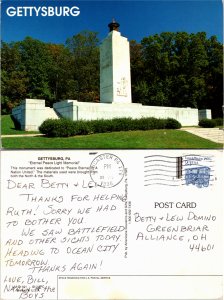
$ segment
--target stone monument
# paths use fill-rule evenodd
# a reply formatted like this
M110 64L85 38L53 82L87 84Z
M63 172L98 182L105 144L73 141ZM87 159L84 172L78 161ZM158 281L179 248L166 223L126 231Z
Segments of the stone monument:
M107 37L105 38L100 47L100 103L132 103L131 94L131 85L130 62L130 54L129 43L126 37L122 37L118 29L120 25L114 19L108 26L110 31Z
M107 36L102 42L100 49L100 103L80 102L76 100L65 100L55 103L52 108L45 107L45 100L31 99L26 99L17 107L12 110L12 114L17 121L21 124L21 129L29 131L38 129L42 122L47 119L57 119L63 117L76 121L83 120L110 119L124 117L137 118L147 117L164 118L173 118L177 120L184 126L193 126L198 125L198 121L203 117L211 118L211 110L204 110L198 111L198 109L192 108L153 106L145 106L139 103L132 103L131 88L130 61L130 52L128 40L118 31L119 25L114 19L109 25L109 32Z

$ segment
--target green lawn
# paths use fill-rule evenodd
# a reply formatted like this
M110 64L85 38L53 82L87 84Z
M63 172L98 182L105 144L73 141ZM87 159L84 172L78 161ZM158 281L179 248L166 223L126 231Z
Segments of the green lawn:
M54 149L62 148L73 149L93 149L91 148L100 149L146 149L144 148L155 149L160 148L164 149L168 148L173 149L179 148L182 149L193 148L191 149L206 148L213 149L218 148L222 148L222 144L218 144L183 131L177 130L150 130L148 131L136 131L120 132L96 134L85 136L79 136L67 138L58 138L36 137L24 137L2 138L2 146L5 148L27 148L31 149L40 148L45 149L49 148Z
M20 130L16 130L13 122L10 116L11 115L2 115L1 118L1 134L4 135L13 135L17 134L19 135L24 134L35 133L37 132L29 132Z
M85 136L79 136L67 138L28 137L18 137L2 138L2 144L3 148L37 149L39 148L44 149L58 149L62 148L69 149L104 149L108 148L113 149L143 149L147 148L154 149L160 148L164 149L166 148L170 149L181 148L179 149L190 148L196 149L199 148L209 148L213 149L218 148L222 148L222 144L218 144L183 131L175 130L150 130L148 131L137 131L119 132L96 134ZM27 136L30 132L16 130L12 121L9 115L3 115L1 119L1 135L26 134Z

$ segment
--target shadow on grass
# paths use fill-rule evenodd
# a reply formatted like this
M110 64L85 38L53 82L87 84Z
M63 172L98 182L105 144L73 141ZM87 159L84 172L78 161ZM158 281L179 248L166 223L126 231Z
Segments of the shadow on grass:
M15 117L11 114L10 117L14 125L14 128L11 127L10 129L15 130L21 130L21 125Z

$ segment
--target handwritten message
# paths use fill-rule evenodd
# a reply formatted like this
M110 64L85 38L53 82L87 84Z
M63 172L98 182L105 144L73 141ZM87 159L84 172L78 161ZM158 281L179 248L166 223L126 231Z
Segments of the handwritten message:
M4 184L9 198L4 207L3 213L5 233L4 238L4 249L3 253L4 265L10 275L4 276L4 293L15 296L19 299L40 299L45 298L49 299L56 294L56 275L91 271L100 272L105 259L117 255L124 256L125 212L126 192L121 186L121 193L113 189L104 189L90 179L90 167L82 164L78 161L69 162L68 158L60 159L32 161L22 166L10 165L10 173Z

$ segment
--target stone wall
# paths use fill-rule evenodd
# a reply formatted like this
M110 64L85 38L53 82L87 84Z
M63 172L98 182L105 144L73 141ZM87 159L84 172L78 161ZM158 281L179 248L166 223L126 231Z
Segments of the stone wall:
M141 118L144 117L169 118L173 118L177 120L184 126L194 126L198 125L198 109L184 108L167 107L145 106L141 104L135 103L128 104L108 103L97 103L79 102L75 100L67 100L65 101L59 102L54 105L54 109L62 116L74 120L83 120L106 119L111 119L121 117Z
M211 114L211 110L207 109L202 109L204 110L199 110L199 120L207 118L205 119L211 119L212 118Z
M77 100L66 100L52 104L54 109L57 113L59 117L61 117L73 120L78 120L77 105L75 105L77 102Z
M20 123L21 127L21 130L30 131L38 131L39 126L41 125L43 121L49 118L54 119L58 119L57 115L53 109L45 106L45 100L39 99L25 99L20 105L12 110L12 114L16 120Z
M45 119L57 119L61 117L67 118L75 121L80 120L110 119L122 117L140 118L144 117L167 118L173 118L179 121L184 126L197 126L199 119L199 113L198 109L169 107L147 106L143 106L142 104L134 103L127 104L113 103L99 103L79 102L75 100L67 100L55 103L52 108L46 107L45 104L45 100L31 99L25 99L21 105L13 109L12 114L19 121L22 130L32 131L36 131ZM207 118L211 118L211 111L206 109L206 114ZM205 116L205 112L200 111L200 115Z
M21 130L25 130L25 103L23 102L22 104L12 109L12 114L14 118L18 121L21 127Z

